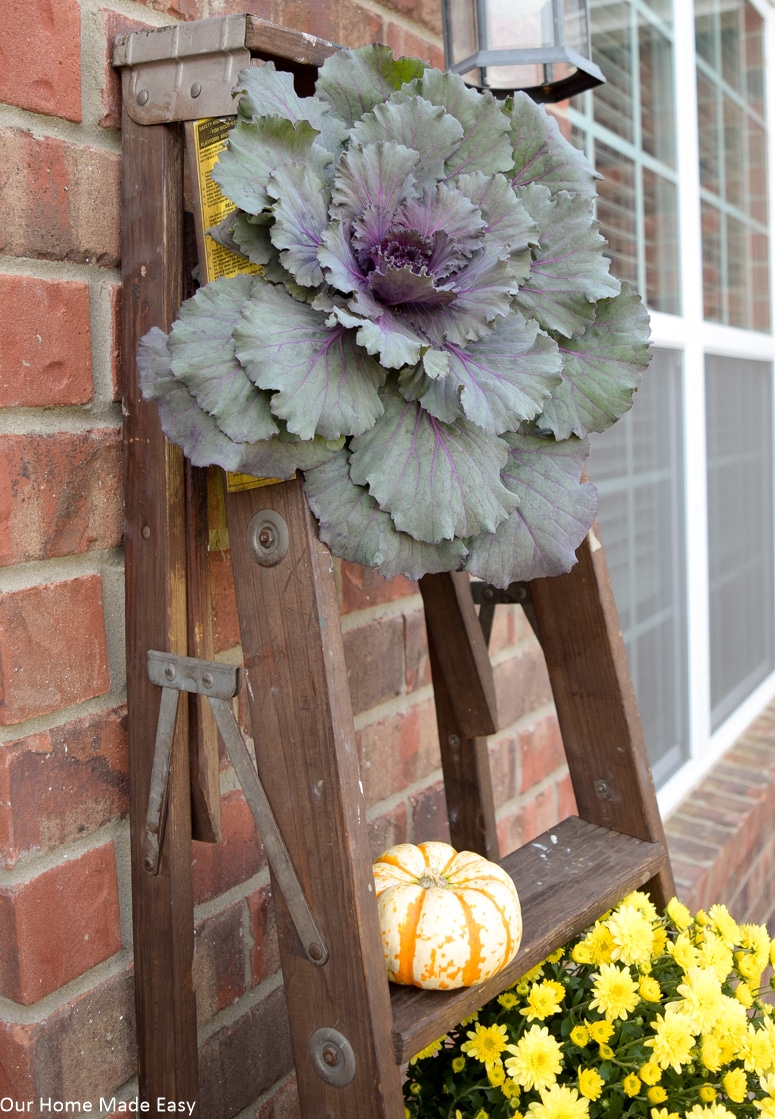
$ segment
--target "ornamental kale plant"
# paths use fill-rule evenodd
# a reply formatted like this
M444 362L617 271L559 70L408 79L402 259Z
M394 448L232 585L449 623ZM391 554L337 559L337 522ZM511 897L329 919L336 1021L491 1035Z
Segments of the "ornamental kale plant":
M386 577L464 568L495 585L568 571L596 512L596 490L581 479L589 432L602 431L625 413L649 356L647 315L638 296L612 276L594 215L594 172L544 109L520 93L503 103L414 58L394 59L388 47L373 46L332 55L321 68L313 97L297 97L291 75L266 64L241 73L237 120L213 177L238 210L216 236L260 268L206 285L184 304L169 336L155 328L141 341L138 357L143 394L157 401L163 429L196 465L217 464L228 470L285 479L300 469L321 536L336 555L376 568Z
M775 961L775 947L764 925L736 923L723 904L693 914L675 898L661 917L647 896L637 890L580 936L552 955L445 1037L430 1046L411 1061L404 1089L407 1119L715 1119L771 1119L775 1114L775 1023L772 1006L762 996L772 985L761 986L763 975Z

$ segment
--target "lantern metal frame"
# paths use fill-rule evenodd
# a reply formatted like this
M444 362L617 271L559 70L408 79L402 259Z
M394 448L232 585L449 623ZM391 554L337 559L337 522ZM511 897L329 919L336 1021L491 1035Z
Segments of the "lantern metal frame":
M490 90L495 96L506 96L519 88L537 102L555 102L567 99L606 82L604 74L592 60L566 44L563 15L563 0L551 0L555 45L526 48L490 49L486 44L487 8L488 0L441 0L444 48L447 69L456 74L465 75L476 69L481 77L475 88ZM459 4L468 7L475 17L476 37L480 45L484 39L485 45L463 59L453 62L452 6ZM531 65L544 67L544 82L529 87L501 86L487 82L485 75L488 69ZM566 64L576 68L572 74L554 81L550 68L557 64ZM587 15L587 55L592 55L589 40L589 21ZM512 0L518 6L520 0Z

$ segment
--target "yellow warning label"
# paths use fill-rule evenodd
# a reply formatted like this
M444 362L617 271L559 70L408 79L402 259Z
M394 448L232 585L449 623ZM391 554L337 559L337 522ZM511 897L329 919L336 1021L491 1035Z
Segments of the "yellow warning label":
M196 174L196 186L202 223L205 260L200 262L200 267L208 281L234 276L240 273L260 274L261 268L207 236L205 231L219 224L237 208L223 193L212 175L220 153L226 145L229 132L235 121L235 117L219 118L204 118L194 122L193 128ZM262 479L246 474L226 471L227 491L234 492L277 483L280 479Z
M204 232L217 225L236 209L234 203L224 195L212 176L219 154L225 147L230 129L235 121L234 117L206 118L195 121L193 129L198 180L197 184L201 214ZM210 237L204 236L205 261L199 263L204 265L207 281L241 273L259 274L261 270L259 265L252 264L244 257L233 252Z

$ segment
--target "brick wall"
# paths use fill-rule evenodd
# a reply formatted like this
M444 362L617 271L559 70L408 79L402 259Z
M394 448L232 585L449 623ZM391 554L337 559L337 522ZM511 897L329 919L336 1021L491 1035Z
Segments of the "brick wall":
M0 1097L17 1101L126 1099L136 1092L125 736L120 457L119 82L110 65L113 37L122 31L244 10L351 46L376 40L441 63L438 0L343 0L333 5L304 0L113 0L5 0L0 11ZM195 977L200 1038L201 1114L208 1119L290 1119L297 1114L267 866L241 791L226 764L222 770L223 843L194 845ZM416 586L343 564L337 567L343 627L374 854L395 841L445 837L446 823L421 603ZM511 849L573 810L572 796L542 660L520 609L500 607L491 645L503 728L490 744L502 848ZM218 656L240 660L228 554L218 547L217 525L211 557Z

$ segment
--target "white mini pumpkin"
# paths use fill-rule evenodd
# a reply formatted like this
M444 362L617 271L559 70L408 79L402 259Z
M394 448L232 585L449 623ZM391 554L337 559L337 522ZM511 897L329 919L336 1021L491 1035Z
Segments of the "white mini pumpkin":
M509 963L517 953L522 935L522 915L517 890L510 876L498 865L471 851L456 852L449 844L428 841L419 845L398 844L381 855L373 865L383 945L389 980L398 984L441 990L469 986L485 981Z

